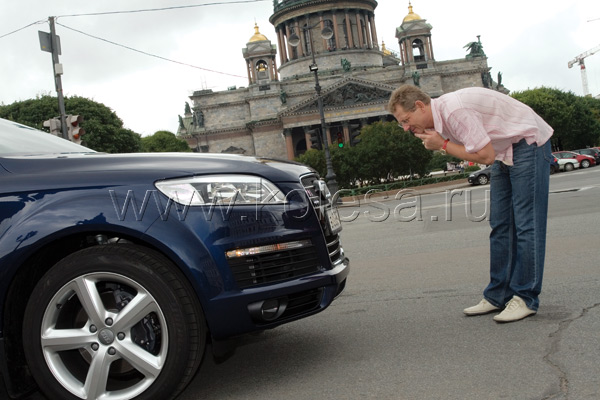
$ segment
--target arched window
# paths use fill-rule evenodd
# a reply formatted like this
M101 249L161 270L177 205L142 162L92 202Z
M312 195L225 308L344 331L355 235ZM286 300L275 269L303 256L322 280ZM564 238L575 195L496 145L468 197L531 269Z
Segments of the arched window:
M426 61L424 45L421 39L415 39L412 43L413 52L414 60L415 62L422 61Z
M257 71L258 79L268 79L269 76L268 71L268 65L265 61L261 59L256 62L255 67Z
M363 18L360 18L360 30L359 34L361 35L364 49L365 48L368 48L367 34L366 29L365 22Z

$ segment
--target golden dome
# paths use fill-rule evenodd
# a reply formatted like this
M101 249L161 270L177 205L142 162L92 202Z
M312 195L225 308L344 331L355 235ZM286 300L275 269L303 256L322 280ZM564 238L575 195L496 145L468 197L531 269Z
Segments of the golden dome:
M384 54L385 55L390 55L392 54L391 51L386 48L385 45L384 41L382 41L382 45L381 50Z
M249 43L251 42L264 41L268 40L266 36L262 35L259 31L259 28L256 22L255 23L255 28L254 26L255 31L254 35L250 38Z
M420 20L422 19L419 15L413 12L413 8L409 0L409 12L407 16L403 19L403 23L411 21Z

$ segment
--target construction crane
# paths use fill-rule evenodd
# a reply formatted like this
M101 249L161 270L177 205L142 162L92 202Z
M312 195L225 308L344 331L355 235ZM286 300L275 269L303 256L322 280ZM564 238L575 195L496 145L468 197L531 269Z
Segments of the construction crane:
M580 64L582 82L583 88L583 96L589 96L589 92L588 85L586 69L584 60L585 58L594 54L600 50L600 45L575 57L572 61L568 62L568 68L572 68L574 64Z

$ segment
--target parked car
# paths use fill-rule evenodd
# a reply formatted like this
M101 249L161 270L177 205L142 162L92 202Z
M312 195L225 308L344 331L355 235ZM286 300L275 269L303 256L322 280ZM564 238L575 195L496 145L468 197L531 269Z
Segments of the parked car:
M473 185L483 185L489 183L490 179L491 170L491 166L482 169L478 171L476 171L470 174L468 178L468 182Z
M595 165L596 162L594 158L589 156L569 151L560 151L558 152L552 152L556 157L560 159L576 159L579 164L580 164L580 168L587 168L591 166Z
M553 174L559 171L560 171L560 166L556 157L553 157L553 159L550 165L550 174Z
M214 352L222 349L223 339L288 323L321 312L344 290L350 264L340 243L341 224L333 196L314 170L300 164L248 156L192 153L102 154L41 131L0 119L0 377L13 397L38 387L50 399L167 399L184 389L198 369L209 341ZM223 377L223 385L236 377Z
M586 148L584 149L574 150L573 152L580 154L587 155L594 158L595 160L595 164L598 165L600 164L600 150L599 150L595 148Z
M562 171L571 171L577 168L579 168L580 165L575 158L557 158L557 161L559 165L559 170Z

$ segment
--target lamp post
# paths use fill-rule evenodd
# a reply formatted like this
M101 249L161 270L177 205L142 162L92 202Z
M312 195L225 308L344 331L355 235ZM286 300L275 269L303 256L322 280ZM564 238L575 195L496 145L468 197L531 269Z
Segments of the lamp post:
M338 191L338 186L332 164L327 137L323 101L321 94L321 88L318 77L318 66L316 62L311 30L319 24L319 22L311 26L308 16L306 26L302 27L303 31L308 35L310 46L310 50L312 57L312 63L309 67L309 70L314 73L315 83L315 89L317 96L317 100L321 123L321 137L324 147L327 171L326 180L329 190L335 195ZM296 47L300 44L300 39L296 33L294 33L289 37L288 41L291 46ZM322 37L327 40L333 38L333 30L326 26L321 32Z

